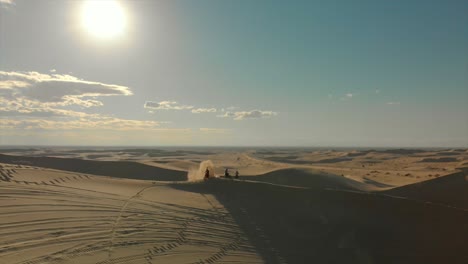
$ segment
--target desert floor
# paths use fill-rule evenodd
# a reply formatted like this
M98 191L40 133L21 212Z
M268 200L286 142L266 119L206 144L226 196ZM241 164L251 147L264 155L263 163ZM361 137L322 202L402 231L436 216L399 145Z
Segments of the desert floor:
M193 148L132 149L128 148L57 148L0 148L0 225L0 263L271 263L467 263L466 240L468 235L468 149L426 150L396 149L357 149ZM241 177L236 180L219 177L227 167L233 175L237 169ZM216 177L207 181L202 180L206 165Z

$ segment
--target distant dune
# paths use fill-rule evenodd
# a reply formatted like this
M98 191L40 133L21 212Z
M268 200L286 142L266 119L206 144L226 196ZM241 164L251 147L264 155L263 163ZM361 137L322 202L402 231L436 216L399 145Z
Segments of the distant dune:
M442 157L438 158L426 158L420 161L421 162L455 162L459 161L455 158L451 157Z
M368 185L344 177L306 169L291 168L289 169L285 169L277 170L257 176L250 176L245 179L251 180L291 186L313 188L322 189L326 188L346 190L368 190Z
M338 157L336 158L326 159L320 160L314 163L336 163L341 162L354 160L352 158L346 157Z
M187 173L182 171L172 170L156 167L135 162L123 161L99 161L76 159L67 158L45 157L12 156L0 154L0 163L16 164L41 167L67 171L114 177L119 178L126 178L148 180L173 181L183 181L187 180Z
M379 164L371 164L353 151L353 162L331 163L314 166L278 163L236 152L221 152L215 155L190 154L174 158L139 156L138 162L116 161L128 158L127 154L107 152L113 160L84 160L85 156L106 154L85 152L74 158L64 158L41 156L20 156L0 155L0 263L196 263L425 263L467 263L466 242L468 227L467 170L457 172L459 164L439 162L419 164L423 157L433 157L433 152L398 157L388 154L370 158L381 159ZM188 173L183 170L199 163L193 161L207 160L216 164L215 173L220 176L226 167L241 172L240 180L212 179L205 181L185 182ZM323 152L297 155L292 152L286 158L313 161L343 157L347 153ZM457 156L461 163L466 160L466 154ZM413 180L404 181L405 177L421 182L415 185ZM393 158L386 165L384 158ZM407 185L389 190L392 186L398 186Z
M386 150L376 151L374 152L381 153L385 153L401 155L408 155L422 153L426 152L425 150L419 149L388 149Z
M391 189L383 192L390 195L405 197L413 199L451 205L463 208L468 209L468 167L459 172L438 178L404 186Z

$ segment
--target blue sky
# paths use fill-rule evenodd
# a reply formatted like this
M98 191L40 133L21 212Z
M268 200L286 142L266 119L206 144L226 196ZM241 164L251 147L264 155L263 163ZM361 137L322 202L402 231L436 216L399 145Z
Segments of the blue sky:
M155 1L117 1L125 13L126 25L120 36L104 40L93 36L81 27L83 1L0 1L0 90L0 144L99 145L219 145L244 146L248 145L287 146L368 146L413 147L417 146L468 147L468 1Z

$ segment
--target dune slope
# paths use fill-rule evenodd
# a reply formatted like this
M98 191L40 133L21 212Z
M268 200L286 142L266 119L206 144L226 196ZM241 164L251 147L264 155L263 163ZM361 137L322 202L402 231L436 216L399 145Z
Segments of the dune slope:
M12 156L0 154L0 163L16 164L41 167L53 169L98 175L109 176L119 178L127 178L147 180L174 181L183 181L187 180L187 173L182 171L172 170L151 166L135 162L123 161L97 161L67 158L45 157Z
M382 192L389 195L398 196L419 200L451 205L463 208L468 209L468 169L465 169L460 172L438 178L404 186L391 189Z
M0 178L0 264L59 264L64 263L105 264L198 263L214 263L215 261L229 263L262 263L261 259L243 231L235 222L232 216L212 195L188 192L171 188L165 183L94 176L14 165L2 165L1 170L9 177L9 181Z
M38 264L43 263L224 263L468 263L468 255L465 250L468 216L466 208L466 171L414 185L410 185L383 192L367 192L373 183L361 183L345 177L303 168L292 168L276 170L256 176L244 176L240 180L212 179L200 182L161 182L137 180L128 178L172 179L179 173L186 177L184 172L167 170L132 162L93 161L39 157L24 157L0 155L0 206L0 263ZM103 175L121 175L121 179L84 174L83 171L99 172ZM56 170L62 167L68 171Z
M245 179L263 182L267 182L276 184L293 186L302 187L323 189L324 188L348 190L368 190L369 186L360 182L340 176L308 169L294 168L290 168L286 169L282 169L269 172L261 175L245 177Z
M205 183L187 184L174 184L175 188L214 195L233 217L255 246L265 263L464 263L468 258L465 248L465 240L468 229L468 213L462 210L433 204L426 204L414 201L373 194L333 190L302 189L259 183L213 179Z

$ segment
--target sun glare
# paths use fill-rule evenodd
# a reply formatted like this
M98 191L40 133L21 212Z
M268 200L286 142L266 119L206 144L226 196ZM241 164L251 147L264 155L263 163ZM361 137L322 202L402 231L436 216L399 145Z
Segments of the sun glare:
M125 28L126 20L124 11L121 5L117 1L107 0L100 0L98 1L88 1L84 3L82 11L82 23L85 30L96 37L106 39L113 38L117 36L122 34Z

